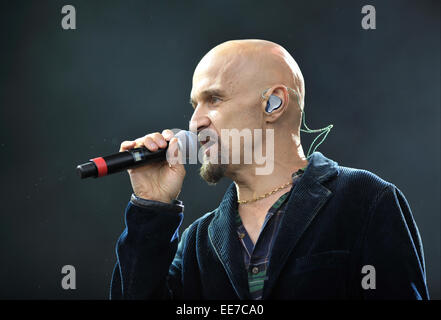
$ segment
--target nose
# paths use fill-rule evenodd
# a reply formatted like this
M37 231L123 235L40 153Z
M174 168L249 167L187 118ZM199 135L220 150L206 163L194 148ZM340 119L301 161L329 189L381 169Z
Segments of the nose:
M190 123L190 130L194 130L199 131L209 126L211 122L207 115L207 113L205 109L202 105L198 105L195 109L191 118Z

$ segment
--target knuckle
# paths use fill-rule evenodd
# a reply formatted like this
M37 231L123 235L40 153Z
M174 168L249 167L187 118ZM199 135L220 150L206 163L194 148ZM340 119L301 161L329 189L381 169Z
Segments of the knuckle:
M128 148L132 145L133 141L123 141L120 145L120 151L124 150Z
M143 142L144 146L145 146L149 149L153 149L156 148L156 145L153 139L151 138L153 137L147 136Z
M164 138L166 141L170 141L173 137L174 136L173 131L169 130L170 129L166 129L164 130L163 130L162 134Z

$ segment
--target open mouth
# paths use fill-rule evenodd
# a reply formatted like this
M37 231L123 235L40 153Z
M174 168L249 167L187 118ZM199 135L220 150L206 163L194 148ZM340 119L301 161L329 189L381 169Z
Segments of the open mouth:
M210 150L212 150L213 154L212 154L214 157L217 150L220 147L219 142L219 137L216 132L216 131L212 129L205 128L199 131L198 132L198 140L200 144L201 148L201 153L206 157L210 156ZM217 148L215 149L212 148Z
M210 149L211 149L217 145L214 140L210 144L210 138L209 136L204 139L205 140L200 140L201 148L203 151L204 155L209 156L210 154Z
M210 137L208 136L204 139L206 140L199 140L200 143L203 148L205 144L206 145L210 140Z

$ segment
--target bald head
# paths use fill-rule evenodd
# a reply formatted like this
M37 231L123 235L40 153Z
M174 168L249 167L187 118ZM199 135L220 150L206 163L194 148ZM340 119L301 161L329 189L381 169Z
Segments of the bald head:
M273 42L261 40L236 40L223 43L210 50L201 60L194 71L191 100L194 110L190 124L191 130L196 127L200 131L206 129L214 130L220 138L219 143L208 149L208 153L213 150L232 145L231 136L222 136L221 131L236 132L264 132L262 140L254 139L252 155L255 150L268 150L267 155L274 154L271 150L275 150L277 161L287 164L303 155L300 143L300 123L305 91L303 77L297 64L289 53L281 46ZM208 164L201 169L201 175L208 181L215 181L226 172L234 176L238 167L230 164L226 166ZM267 111L266 106L270 95L279 97L281 103L279 107L271 112ZM252 154L249 152L240 152L244 146L244 141L241 148L229 148L229 155L231 160L237 155ZM292 88L296 93L294 94L287 88Z
M275 84L283 84L293 89L299 93L302 110L305 93L305 88L303 76L298 65L288 51L276 43L264 40L234 40L225 42L215 47L206 54L201 60L195 70L193 83L208 73L212 73L212 76L216 75L220 81L227 80L230 90L248 88L248 90L255 89L268 88Z

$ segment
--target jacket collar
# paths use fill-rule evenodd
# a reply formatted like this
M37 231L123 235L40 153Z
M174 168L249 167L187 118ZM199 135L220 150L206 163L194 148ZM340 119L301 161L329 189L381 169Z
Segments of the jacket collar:
M267 272L267 280L264 286L263 299L267 298L271 291L287 259L302 235L316 215L333 193L321 184L338 173L338 163L327 158L321 153L317 151L308 157L308 164L302 176L298 178L288 200L286 212L282 219L279 231L273 246L269 266ZM240 299L251 299L249 292L247 273L245 269L240 243L237 239L235 216L237 208L237 195L234 183L228 188L219 206L215 215L208 228L208 235L211 243L230 280L233 287Z

